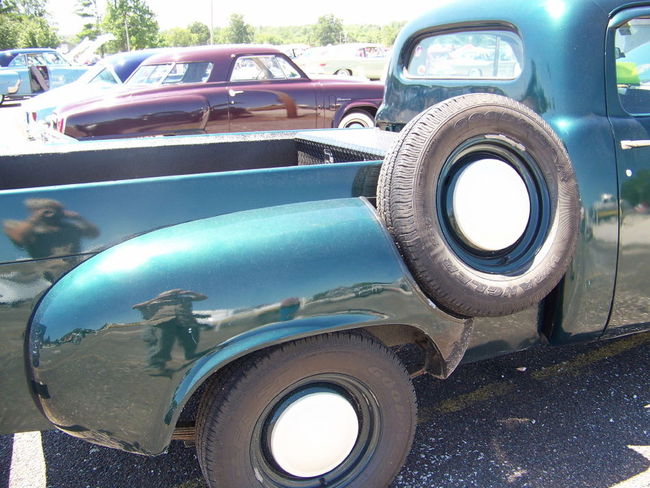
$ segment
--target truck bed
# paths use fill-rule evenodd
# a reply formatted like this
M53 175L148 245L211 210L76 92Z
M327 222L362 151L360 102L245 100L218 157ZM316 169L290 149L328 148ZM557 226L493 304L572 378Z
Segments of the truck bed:
M252 133L220 135L170 137L112 140L50 145L45 152L39 145L29 152L8 153L0 157L0 190L41 187L159 177L287 167L303 165L381 160L397 134L371 129L344 131L326 130Z
M171 225L237 211L298 202L363 196L373 199L381 160L396 134L375 130L360 129L351 131L319 131L201 136L92 142L47 146L47 152L38 151L0 155L0 200L4 238L0 239L0 357L5 373L0 378L0 433L47 428L48 424L31 400L24 365L25 330L35 306L43 294L62 274L96 253L131 237ZM80 238L73 254L53 247L47 256L34 255L12 242L7 234L7 225L29 221L30 215L27 205L35 199L58 202L64 209L80 216L97 229L97 236Z

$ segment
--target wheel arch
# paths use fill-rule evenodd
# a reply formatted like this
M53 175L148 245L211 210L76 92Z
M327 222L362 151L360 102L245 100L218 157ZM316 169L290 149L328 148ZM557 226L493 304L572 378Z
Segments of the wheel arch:
M33 318L29 333L28 362L36 399L50 420L62 430L95 443L143 454L159 454L167 447L183 407L201 385L216 372L241 357L278 344L335 331L361 329L388 343L426 335L439 353L432 370L441 377L448 376L461 359L469 341L472 321L457 319L441 312L419 291L372 207L365 200L352 198L273 207L221 216L162 229L133 239L101 253L72 270L45 295ZM183 358L180 335L176 336L165 370L155 370L148 344L165 341L158 332L161 327L178 327L189 311L214 322L197 337L196 355ZM190 304L170 318L154 308L181 298ZM79 341L68 340L74 332Z
M336 332L358 333L371 336L387 347L396 347L415 344L423 351L424 355L421 362L416 365L420 368L410 371L413 377L427 373L439 378L446 378L454 371L450 368L455 361L448 354L446 357L436 342L436 338L432 337L423 329L417 326L400 324L388 324L369 326L361 324L335 325L333 320L331 328L318 327L307 334L289 335L280 340L269 343L262 340L257 344L244 352L237 352L233 350L231 355L225 354L220 357L224 360L219 360L216 356L208 361L209 366L203 369L208 372L203 374L199 380L191 381L191 387L186 390L179 404L177 421L183 418L183 409L194 406L194 402L199 400L205 386L218 378L221 374L226 374L239 363L260 352L273 348L301 339L329 334ZM469 331L470 327L466 327L465 332Z
M340 107L337 111L332 121L332 127L336 128L344 117L352 112L357 111L362 111L366 112L374 119L379 108L371 102L367 101L358 100L347 105Z

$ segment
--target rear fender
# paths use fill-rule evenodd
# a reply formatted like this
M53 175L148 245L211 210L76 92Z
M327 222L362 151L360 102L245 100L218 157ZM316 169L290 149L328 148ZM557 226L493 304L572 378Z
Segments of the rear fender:
M254 351L290 340L340 330L396 324L416 327L431 339L439 353L443 377L454 369L467 346L469 323L447 316L432 305L416 288L394 245L366 200L352 198L286 205L224 215L165 228L138 237L107 250L82 263L53 286L36 309L30 328L29 365L36 398L47 418L66 432L93 442L145 454L158 454L167 446L184 403L201 384L223 366Z

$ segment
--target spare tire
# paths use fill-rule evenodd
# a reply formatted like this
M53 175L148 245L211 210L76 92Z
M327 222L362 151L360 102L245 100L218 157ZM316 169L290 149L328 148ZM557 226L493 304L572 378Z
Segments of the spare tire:
M377 193L379 211L407 264L423 291L444 310L462 316L501 316L525 309L544 298L558 283L566 271L574 253L579 230L580 204L576 180L569 157L560 139L543 119L524 105L506 97L489 94L471 94L448 99L423 112L406 125L382 164Z

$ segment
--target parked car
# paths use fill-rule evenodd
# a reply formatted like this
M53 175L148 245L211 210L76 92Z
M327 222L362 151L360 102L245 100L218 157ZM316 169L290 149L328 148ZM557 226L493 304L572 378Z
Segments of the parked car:
M93 96L100 96L103 91L124 83L136 68L146 59L163 51L163 49L149 49L116 54L108 57L94 65L73 82L47 91L23 103L28 137L32 139L40 138L47 127L47 119L55 110L59 106L76 101L81 98L87 98Z
M272 47L232 45L184 49L151 56L137 69L122 87L97 97L70 104L57 110L55 127L64 134L79 140L160 135L168 135L339 127L368 127L374 125L374 116L383 96L383 84L348 80L323 80L311 79L281 51Z
M387 50L384 46L377 44L367 44L354 43L331 46L324 48L317 48L306 55L299 56L296 61L309 75L324 75L358 76L373 80L380 80L384 75L387 59Z
M76 80L87 70L88 66L73 66L59 53L55 49L41 48L7 50L0 52L0 105L6 100L26 98L66 84Z
M283 45L278 46L279 49L293 59L301 55L305 52L310 49L310 46L306 44L289 44Z

